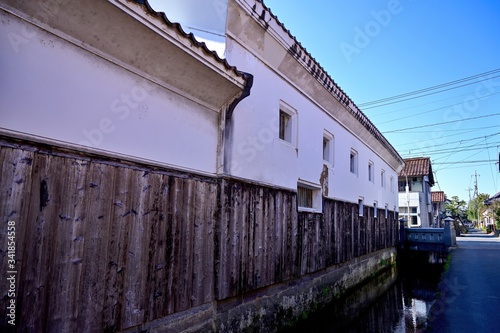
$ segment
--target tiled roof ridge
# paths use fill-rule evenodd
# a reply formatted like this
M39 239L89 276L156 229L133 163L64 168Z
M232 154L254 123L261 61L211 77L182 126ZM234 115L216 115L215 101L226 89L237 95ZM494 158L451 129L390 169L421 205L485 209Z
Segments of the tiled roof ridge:
M423 157L417 157L405 158L404 161L415 160L430 160L430 157L426 157L422 156Z
M201 48L204 52L213 57L217 62L221 64L227 69L234 72L236 75L247 79L247 74L239 70L235 66L231 66L228 62L227 59L219 57L216 51L210 50L204 42L199 42L196 38L193 33L189 33L185 32L180 23L170 21L167 16L164 12L158 12L154 10L147 0L127 0L134 2L143 6L147 11L150 15L157 19L161 19L167 26L177 31L185 38L191 41L191 43L197 47Z
M305 64L306 62L306 55L309 60L306 66L310 68L312 75L354 116L384 147L389 150L394 157L398 160L402 160L402 158L396 150L370 120L357 106L328 73L319 63L284 25L279 19L278 16L273 13L270 8L265 5L264 0L255 0L261 3L263 7L295 43L290 49L289 52ZM265 16L263 12L260 16L263 21ZM302 60L302 55L302 50L305 54ZM252 10L256 10L255 4ZM311 69L311 62L313 63L313 67ZM296 50L298 46L301 50ZM349 105L353 105L354 109Z
M431 200L434 202L445 202L446 198L444 191L432 191L431 194Z

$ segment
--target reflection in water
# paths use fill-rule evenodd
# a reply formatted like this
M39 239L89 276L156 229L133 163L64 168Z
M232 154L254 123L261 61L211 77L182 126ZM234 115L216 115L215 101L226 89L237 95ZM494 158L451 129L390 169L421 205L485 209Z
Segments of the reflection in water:
M303 332L386 332L391 333L424 332L426 327L427 316L434 300L440 275L443 267L444 258L432 258L426 257L412 257L408 262L412 265L401 265L396 269L389 269L348 295L336 301L309 317L309 319L301 322L294 328L284 331L288 333Z

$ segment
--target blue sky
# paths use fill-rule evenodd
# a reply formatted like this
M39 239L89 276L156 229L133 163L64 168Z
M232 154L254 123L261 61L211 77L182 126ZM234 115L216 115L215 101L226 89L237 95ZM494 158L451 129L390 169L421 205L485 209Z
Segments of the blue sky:
M295 1L265 0L264 2L281 21L373 122L403 157L430 156L437 184L433 187L434 191L442 190L450 197L455 195L467 201L473 193L475 174L478 173L478 192L492 195L500 190L498 163L476 161L497 160L500 149L500 71L430 91L429 96L411 95L412 99L375 108L361 107L365 103L423 89L500 69L500 2L495 0L481 1L419 1L415 0L385 1Z
M265 3L286 27L375 124L404 158L422 156L430 156L437 183L432 190L443 190L448 197L457 196L467 201L474 192L474 179L477 172L479 193L494 194L500 190L500 178L497 164L500 148L500 2L496 0L463 1L397 0L344 1L311 0L306 2L295 0L264 0ZM492 73L430 91L428 96L411 95L409 100L376 107L363 106L364 103L432 87L496 70ZM149 0L155 9L168 12L166 5L160 0Z

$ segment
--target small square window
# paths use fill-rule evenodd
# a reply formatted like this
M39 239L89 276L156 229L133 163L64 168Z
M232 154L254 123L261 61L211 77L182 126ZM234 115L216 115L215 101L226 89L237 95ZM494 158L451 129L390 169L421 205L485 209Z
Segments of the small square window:
M309 208L313 208L313 190L309 188L307 188L303 186L298 185L298 206L300 207Z
M305 183L299 182L297 185L297 203L299 210L311 211L316 212L322 212L322 192L321 187L314 184L309 185Z

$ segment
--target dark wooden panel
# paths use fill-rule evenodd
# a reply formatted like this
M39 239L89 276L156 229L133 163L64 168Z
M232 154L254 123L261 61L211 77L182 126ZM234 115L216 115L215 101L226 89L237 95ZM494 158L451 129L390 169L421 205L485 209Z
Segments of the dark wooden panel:
M0 257L0 268L2 272L13 271L17 271L16 280L18 289L16 293L17 315L18 319L21 314L22 305L24 300L24 287L22 279L29 267L24 260L27 254L25 248L26 233L29 233L33 226L30 222L29 218L31 201L30 198L32 183L34 159L34 154L32 151L20 150L8 147L0 147ZM16 262L14 270L8 266L8 244L9 240L8 235L8 221L15 221L15 258ZM4 281L0 284L0 297L4 300L8 299L8 294L9 284ZM7 303L3 301L3 305L0 308L0 315L1 321L5 323L7 318Z
M0 217L2 221L15 220L17 228L18 314L21 319L20 331L114 331L134 326L220 299L232 297L307 274L395 244L397 240L397 219L391 211L388 216L373 217L373 209L365 207L365 217L359 217L357 204L324 199L322 213L297 212L296 193L235 180L204 178L162 170L149 169L143 165L126 165L116 161L91 159L80 155L61 154L33 149L0 146L1 169L0 174ZM6 251L0 255L2 269L6 270ZM6 224L2 223L0 233L6 234ZM6 290L2 283L0 291L5 298Z
M72 242L84 247L81 259L82 272L80 284L80 295L74 295L78 298L79 314L76 327L88 327L91 323L98 327L104 327L105 322L109 323L108 313L104 311L106 296L107 278L108 270L113 268L109 261L109 253L108 242L110 238L110 233L114 206L113 198L108 195L114 192L115 168L95 163L89 163L88 174L81 177L81 184L77 185L78 192L77 201L78 211L75 216L84 221L85 227L82 233L73 236ZM118 321L113 324L118 326ZM83 218L79 215L83 212Z

